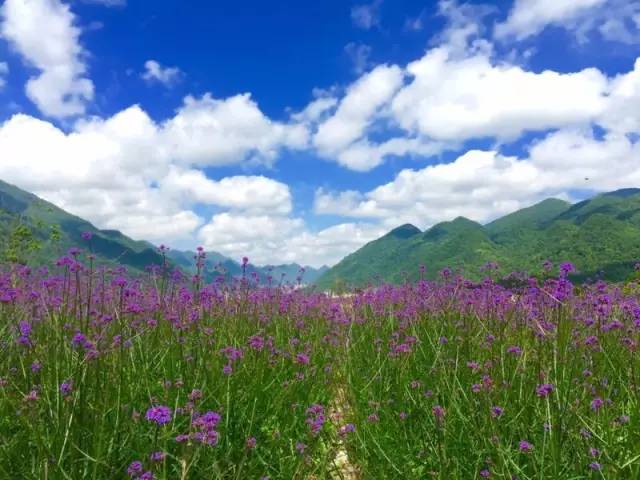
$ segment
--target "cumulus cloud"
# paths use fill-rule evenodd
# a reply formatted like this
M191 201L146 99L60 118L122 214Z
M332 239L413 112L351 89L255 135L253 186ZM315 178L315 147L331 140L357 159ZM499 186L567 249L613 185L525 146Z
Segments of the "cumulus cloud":
M184 75L182 71L177 67L165 67L155 60L149 60L145 62L145 70L141 75L143 79L149 83L159 83L168 88L171 87L180 81Z
M239 176L225 177L218 181L209 179L202 171L193 169L189 170L181 170L173 167L161 183L161 190L170 194L175 197L180 197L187 201L220 206L253 215L258 214L285 215L290 213L292 208L291 196L288 186L282 183L263 176Z
M632 141L627 135L611 133L599 140L590 129L564 129L547 135L544 139L533 144L526 158L503 155L496 151L471 150L461 155L452 162L428 166L422 169L404 169L392 181L365 193L354 191L332 192L320 189L316 193L314 207L315 213L374 219L389 227L409 221L424 229L438 222L461 216L484 222L551 196L567 198L574 189L605 191L636 185L640 182L640 143Z
M603 112L606 104L607 77L594 67L574 73L560 73L552 71L534 72L510 64L495 64L485 53L462 58L453 57L448 48L440 47L431 50L422 58L408 65L407 70L412 79L393 99L391 106L394 118L408 132L418 132L435 139L460 141L476 137L513 138L528 130L541 130L588 122Z
M224 213L213 216L210 222L200 230L199 237L205 248L221 252L233 258L239 258L245 254L255 263L260 264L296 262L317 267L327 264L332 265L348 254L384 233L384 228L377 225L365 223L342 223L313 233L306 228L302 219L268 215L248 215Z
M364 75L348 88L346 94L341 100L334 114L320 124L313 138L314 145L322 155L330 157L337 157L338 162L348 167L358 170L371 169L369 165L361 165L361 162L353 162L349 156L342 155L353 143L362 138L366 130L373 122L381 107L388 103L394 94L402 85L403 73L398 66L381 65Z
M640 12L640 3L636 0L516 0L506 20L495 26L494 35L497 39L504 40L510 39L523 40L539 33L548 26L554 26L564 28L574 33L579 41L583 42L587 41L589 33L598 32L605 40L616 41L631 44L636 43L640 37L640 22L635 21Z
M0 8L0 16L2 20L0 27L1 34L22 57L26 63L40 71L39 75L29 79L26 85L26 94L44 115L60 118L82 115L85 111L86 104L94 98L94 87L92 81L86 77L85 53L79 41L80 31L75 25L75 17L68 6L57 0L6 0Z
M380 25L380 8L383 0L374 0L372 3L355 5L351 10L351 18L355 26L365 30L369 30Z
M212 181L198 168L244 162L256 156L274 156L280 148L297 145L296 128L269 120L246 95L220 100L207 96L200 99L189 98L173 117L163 123L154 122L139 106L133 106L107 119L91 118L77 122L70 132L65 132L48 122L23 114L15 115L0 126L0 177L30 191L104 228L116 228L133 237L167 242L192 239L195 231L204 221L193 210L194 204L203 204L253 215L266 212L286 216L291 210L291 195L286 185L261 176L234 176Z
M612 110L609 96L612 80L595 67L571 73L561 73L549 70L534 72L521 66L494 60L490 49L481 48L475 43L471 51L465 54L447 44L428 50L423 57L411 63L404 69L396 65L381 65L363 75L349 87L336 104L335 96L322 106L322 118L317 121L311 142L320 155L353 170L366 171L378 166L389 156L413 155L427 157L448 149L455 149L472 138L491 138L504 141L517 139L522 133L588 125ZM453 30L464 23L460 20L451 24ZM308 109L320 106L313 102ZM385 138L384 132L395 132Z
M303 125L296 123L286 124L273 121L262 113L249 94L238 95L224 99L217 99L208 94L200 98L188 96L175 116L163 124L162 141L172 156L185 163L201 165L216 166L238 163L250 158L269 163L274 160L281 147L300 148L305 147L309 136L307 130Z

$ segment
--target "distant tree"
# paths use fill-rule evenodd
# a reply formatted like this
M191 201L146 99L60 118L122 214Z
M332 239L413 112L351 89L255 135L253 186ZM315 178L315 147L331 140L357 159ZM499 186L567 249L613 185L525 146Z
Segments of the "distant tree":
M18 216L13 224L9 233L5 247L1 254L2 260L10 263L27 264L30 254L37 251L41 248L41 244L34 234L31 228Z

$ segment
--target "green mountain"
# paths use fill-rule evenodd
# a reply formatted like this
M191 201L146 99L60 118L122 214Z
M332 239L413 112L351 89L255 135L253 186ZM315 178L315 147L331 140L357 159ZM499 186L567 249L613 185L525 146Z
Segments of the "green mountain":
M435 278L440 270L446 267L462 272L471 278L482 278L482 266L495 261L504 275L516 270L540 274L544 260L555 262L570 261L579 269L575 279L585 279L599 274L610 280L621 280L627 278L640 258L640 189L625 189L600 195L573 205L562 200L550 199L500 218L484 226L462 217L438 224L423 232L411 225L403 225L346 257L322 276L316 284L321 288L332 288L347 285L360 286L381 281L400 282L406 278L415 279L420 275L420 265L426 265L426 278Z
M147 265L162 263L162 257L151 243L132 239L115 230L100 230L90 223L61 209L39 197L0 180L0 259L35 265L51 263L74 246L93 252L97 264L125 265L136 271L143 271ZM210 280L223 273L227 278L240 276L242 272L241 264L217 252L207 252L205 271L205 279ZM264 282L270 274L276 282L295 283L302 267L296 264L259 267L248 265L247 274L258 273ZM167 256L170 263L188 272L195 272L195 252L170 250ZM301 281L310 284L327 271L328 267L318 269L306 267ZM84 232L91 232L92 237L89 242L81 237Z
M34 265L48 263L66 253L72 247L79 247L93 252L97 263L125 265L141 272L146 265L162 263L162 259L152 244L142 241L135 241L116 230L100 230L90 223L76 216L70 214L50 203L32 194L0 180L0 259L11 260ZM91 232L92 237L88 242L82 238L83 232Z

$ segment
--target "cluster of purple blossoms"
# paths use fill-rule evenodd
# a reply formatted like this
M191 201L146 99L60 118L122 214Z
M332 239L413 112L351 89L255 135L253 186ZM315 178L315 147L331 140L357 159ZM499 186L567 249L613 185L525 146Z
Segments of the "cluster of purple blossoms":
M216 428L221 420L221 415L217 412L213 411L209 411L201 415L195 415L192 420L191 424L197 431L190 436L193 440L206 445L213 446L217 445L219 438L219 433ZM189 438L189 436L184 436L184 438L178 438L182 436L178 436L175 440L179 442Z
M536 387L536 393L539 397L543 398L547 397L554 391L555 387L553 384L547 384L549 383L545 384L541 384Z
M441 423L444 419L446 413L445 409L441 406L440 405L436 405L432 407L432 414L433 414L435 418L437 423Z
M127 474L130 478L134 479L143 480L155 480L155 475L150 471L145 471L142 462L138 461L133 461L127 469Z
M344 436L350 433L355 432L356 428L354 424L350 423L348 423L338 428L338 433L340 436Z
M533 445L529 442L525 440L521 440L519 443L519 450L524 453L527 453L533 450Z
M323 406L319 404L312 404L306 411L307 416L306 421L310 428L311 434L315 436L321 431L326 420L325 415L325 411Z
M172 418L172 413L170 408L166 406L155 406L148 409L146 413L145 417L148 421L153 422L160 426L164 425L170 422Z
M494 418L498 418L503 415L504 411L504 410L502 407L498 406L493 406L491 409L491 416Z

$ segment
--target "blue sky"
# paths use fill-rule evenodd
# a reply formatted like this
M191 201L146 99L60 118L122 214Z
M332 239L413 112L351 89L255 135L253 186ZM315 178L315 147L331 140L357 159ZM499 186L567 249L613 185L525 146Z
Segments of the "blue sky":
M394 0L299 2L291 0L246 2L103 0L4 0L0 12L0 178L34 192L103 228L118 228L128 235L181 248L205 247L235 257L247 254L257 263L294 261L313 265L330 264L400 223L411 222L422 228L462 215L483 222L553 195L574 201L597 192L640 184L640 62L640 0L527 0L480 2Z

